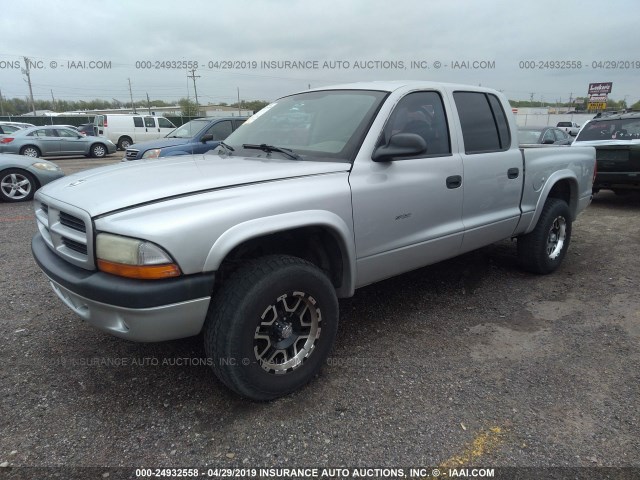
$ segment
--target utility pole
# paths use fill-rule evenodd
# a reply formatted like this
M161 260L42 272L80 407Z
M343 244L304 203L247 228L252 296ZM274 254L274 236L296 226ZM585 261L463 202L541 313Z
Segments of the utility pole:
M3 98L2 96L1 89L0 91L0 115L4 116Z
M132 107L134 113L138 113L136 111L135 105L133 101L131 83L130 78L128 78L129 87L131 103Z
M188 74L188 78L191 78L193 81L194 90L196 106L196 115L200 114L199 113L199 104L198 100L196 83L196 79L201 77L195 75L195 69L191 69L191 75L189 76Z
M55 111L56 109L56 103L52 89L49 91L51 91L52 101L53 110Z
M533 106L533 101L535 93L536 92L531 92L530 95L530 101L532 108Z
M31 63L29 58L25 56L24 59L25 64L25 68L21 70L23 71L22 72L27 78L26 82L28 83L30 95L30 99L32 110L35 117L36 113L34 101L33 96L32 85L30 75L30 63Z
M147 101L149 113L151 116L151 108L149 96L147 91L146 95L147 97Z
M237 87L237 100L238 110L239 116L241 116L241 112L240 101L239 87Z

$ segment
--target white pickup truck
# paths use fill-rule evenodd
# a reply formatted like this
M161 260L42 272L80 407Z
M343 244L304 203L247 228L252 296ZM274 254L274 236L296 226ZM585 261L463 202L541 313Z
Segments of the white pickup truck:
M577 136L580 130L580 125L574 122L564 121L566 122L558 122L556 127L564 131L568 134L572 136Z
M159 341L203 334L206 352L217 376L236 393L255 400L268 400L293 392L315 376L332 348L338 325L338 298L352 296L357 288L509 238L517 238L517 259L525 270L545 274L555 270L567 254L574 219L591 201L596 153L592 147L519 149L517 131L505 96L483 87L419 82L370 82L312 90L281 98L252 117L215 150L207 154L125 163L81 172L45 186L36 194L35 211L39 232L32 241L33 255L61 300L87 322L113 335L136 341Z

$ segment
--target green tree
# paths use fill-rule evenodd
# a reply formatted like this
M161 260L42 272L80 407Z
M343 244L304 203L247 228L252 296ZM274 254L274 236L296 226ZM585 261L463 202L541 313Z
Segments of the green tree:
M178 102L178 104L181 108L181 112L182 116L191 117L198 115L198 109L194 101L186 98L181 98Z

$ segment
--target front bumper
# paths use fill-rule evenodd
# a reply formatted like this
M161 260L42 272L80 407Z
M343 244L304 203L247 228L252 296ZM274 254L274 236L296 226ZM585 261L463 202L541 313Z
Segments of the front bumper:
M169 340L196 335L200 332L206 317L215 278L213 274L191 275L168 280L146 281L122 278L101 272L91 271L74 266L58 257L45 243L38 233L32 240L32 250L34 258L49 280L54 291L65 304L88 323L99 329L119 337L134 341L149 342Z

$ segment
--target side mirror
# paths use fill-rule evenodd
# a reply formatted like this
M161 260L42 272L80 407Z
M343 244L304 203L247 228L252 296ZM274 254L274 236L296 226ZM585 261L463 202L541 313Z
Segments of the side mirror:
M375 149L372 156L372 160L376 162L383 162L390 161L395 157L408 157L421 154L427 152L427 145L425 139L418 135L411 133L399 133L391 136L388 144L379 147Z
M551 145L555 143L555 141L551 139L547 139L543 140L542 144L549 145Z
M204 143L208 142L213 140L213 134L206 134L201 137L201 142Z

